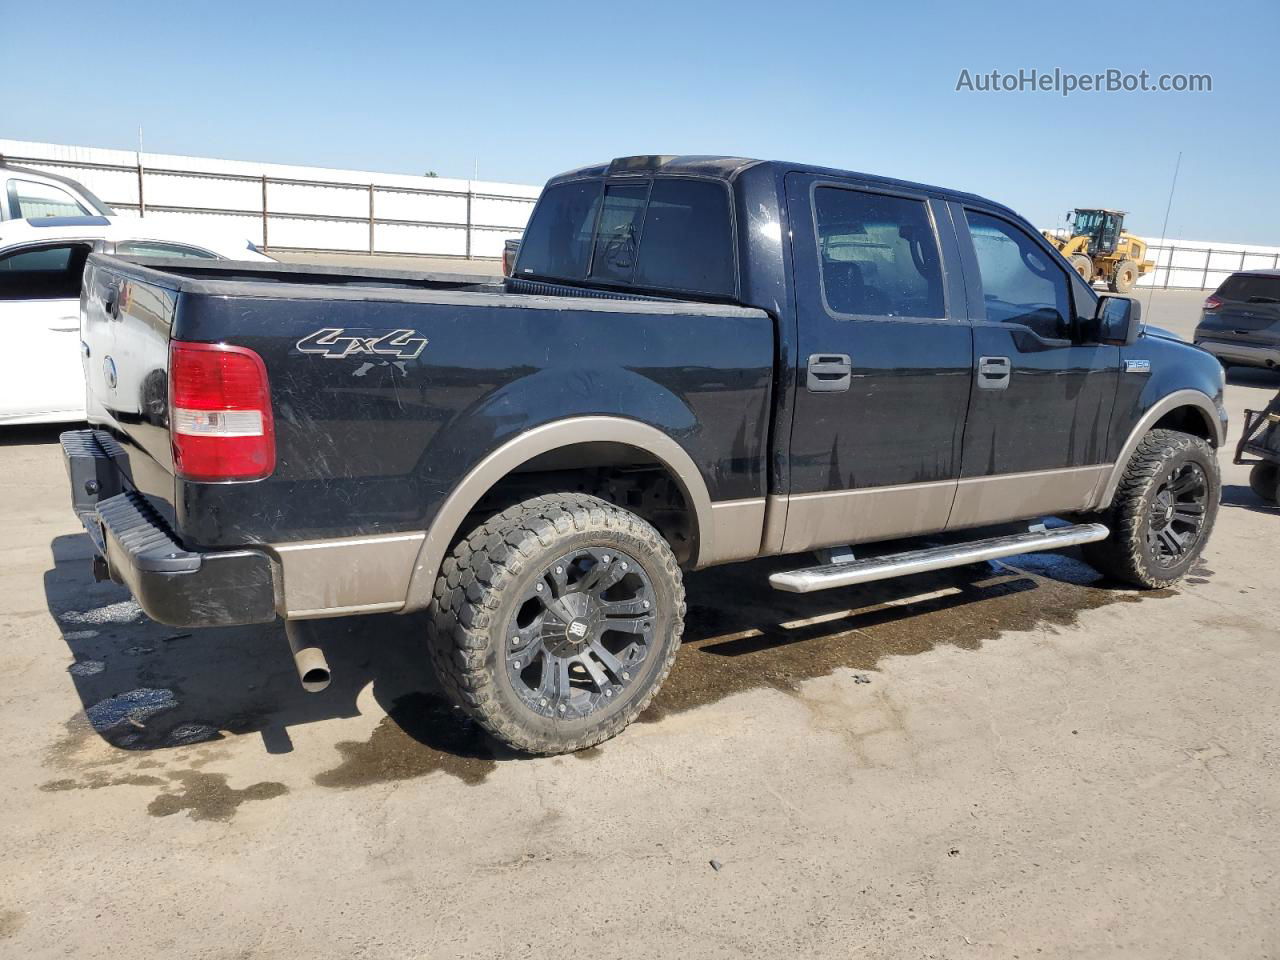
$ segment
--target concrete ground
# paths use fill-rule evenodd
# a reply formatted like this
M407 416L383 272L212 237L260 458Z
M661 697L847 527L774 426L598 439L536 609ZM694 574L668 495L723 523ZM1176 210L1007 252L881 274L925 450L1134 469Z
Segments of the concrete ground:
M687 645L654 708L620 738L576 756L528 760L503 754L442 703L424 659L420 618L372 617L330 624L335 685L319 696L299 691L280 627L184 632L146 622L121 588L91 581L88 542L72 518L54 430L9 430L0 441L0 757L0 957L525 958L626 957L1259 958L1280 956L1280 636L1275 617L1280 514L1249 492L1244 468L1224 464L1224 502L1204 560L1178 588L1142 594L1105 583L1075 556L1042 556L806 597L773 593L763 585L776 560L690 574ZM1280 378L1237 371L1227 393L1234 425L1280 389ZM1201 294L1155 294L1149 319L1189 333Z

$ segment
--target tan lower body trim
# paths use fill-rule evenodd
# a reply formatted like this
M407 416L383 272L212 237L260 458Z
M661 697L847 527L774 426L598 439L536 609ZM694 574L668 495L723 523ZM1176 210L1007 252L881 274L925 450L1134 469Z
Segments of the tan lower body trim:
M789 498L781 553L787 554L834 545L887 539L943 529L946 524L956 486L955 479L935 482L795 495Z
M409 582L425 533L413 532L274 545L272 549L280 559L286 617L297 619L313 618L361 613L390 612L403 608Z
M1029 518L1051 513L1090 509L1095 502L1099 487L1105 483L1112 470L1111 463L1090 466L1025 472L963 479L959 482L946 529L955 529Z
M699 556L699 566L754 558L760 554L762 533L765 521L766 501L764 497L731 501L711 502L712 537L708 540L712 549L702 551Z
M769 497L761 554L788 554L840 544L869 542L1037 517L1045 514L1093 509L1114 466L1110 463L1082 467L1055 469L952 480L817 493Z

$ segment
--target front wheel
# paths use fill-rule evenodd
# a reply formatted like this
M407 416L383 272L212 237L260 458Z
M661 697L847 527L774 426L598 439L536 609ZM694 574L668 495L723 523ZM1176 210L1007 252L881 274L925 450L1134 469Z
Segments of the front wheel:
M1106 540L1086 545L1085 558L1101 572L1143 588L1167 587L1186 574L1201 554L1215 521L1220 495L1220 474L1214 449L1204 440L1179 431L1160 429L1149 432L1138 445L1127 466L1109 510L1102 519L1112 531Z
M648 706L672 668L683 630L684 594L681 571L667 543L647 521L593 496L566 493L534 497L489 518L456 546L438 576L428 628L429 649L438 674L450 696L493 736L519 751L555 755L585 748L616 735Z
M1123 260L1116 267L1108 286L1113 292L1124 293L1130 292L1136 283L1139 276L1139 269L1137 263L1131 260Z

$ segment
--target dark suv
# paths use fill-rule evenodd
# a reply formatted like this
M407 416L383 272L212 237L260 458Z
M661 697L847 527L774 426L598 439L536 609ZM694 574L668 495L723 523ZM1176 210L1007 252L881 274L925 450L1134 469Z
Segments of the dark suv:
M1224 366L1239 365L1272 368L1280 367L1280 270L1270 269L1237 272L1233 274L1205 301L1201 321L1194 334L1194 343L1218 357Z

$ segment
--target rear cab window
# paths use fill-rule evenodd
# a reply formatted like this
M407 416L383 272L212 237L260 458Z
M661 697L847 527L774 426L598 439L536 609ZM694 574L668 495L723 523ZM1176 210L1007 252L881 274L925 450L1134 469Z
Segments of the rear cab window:
M515 276L520 278L647 290L730 300L737 293L733 220L728 185L722 181L677 177L576 180L553 185L544 192L522 238Z

